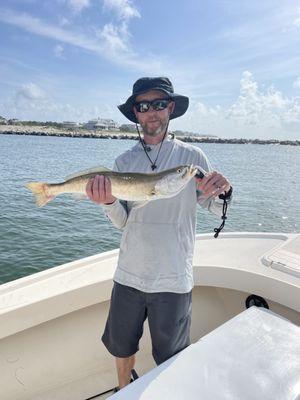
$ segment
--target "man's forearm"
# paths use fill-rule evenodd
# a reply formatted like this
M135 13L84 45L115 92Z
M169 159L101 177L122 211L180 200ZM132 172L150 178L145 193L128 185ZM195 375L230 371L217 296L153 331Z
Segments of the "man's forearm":
M123 229L126 224L128 216L127 210L126 203L122 202L117 199L113 203L109 204L102 204L102 206L106 215L110 220L113 224L115 226L119 229Z

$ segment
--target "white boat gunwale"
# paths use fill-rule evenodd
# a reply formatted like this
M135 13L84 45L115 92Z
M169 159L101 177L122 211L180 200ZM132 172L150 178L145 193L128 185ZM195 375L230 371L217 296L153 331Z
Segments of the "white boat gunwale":
M0 338L5 337L66 314L110 299L113 275L116 267L119 250L115 249L65 264L4 284L0 286L0 318L4 322L0 334ZM298 235L279 233L230 232L222 234L218 239L213 238L212 234L196 234L196 241L194 263L194 276L195 286L211 286L239 290L260 295L300 312L300 301L296 295L300 285L300 279L264 265L260 260L260 265L238 265L222 263L222 254L219 265L207 262L205 252L209 252L208 245L219 246L224 240L233 239L252 239L257 240L266 239L276 240L271 249ZM206 240L208 246L196 246ZM272 285L267 283L272 279ZM200 251L199 258L196 254Z

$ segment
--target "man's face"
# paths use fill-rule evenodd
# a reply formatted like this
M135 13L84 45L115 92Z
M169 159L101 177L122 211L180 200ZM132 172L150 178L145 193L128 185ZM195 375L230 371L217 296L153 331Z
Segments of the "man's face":
M134 112L138 121L142 128L144 134L154 137L159 135L164 134L166 128L169 120L170 115L174 109L175 103L171 101L166 108L159 111L155 111L151 106L148 111L143 113L139 112L134 108ZM158 99L166 99L169 97L164 92L157 90L150 90L149 92L140 95L136 97L135 101L140 102L145 100L150 101Z

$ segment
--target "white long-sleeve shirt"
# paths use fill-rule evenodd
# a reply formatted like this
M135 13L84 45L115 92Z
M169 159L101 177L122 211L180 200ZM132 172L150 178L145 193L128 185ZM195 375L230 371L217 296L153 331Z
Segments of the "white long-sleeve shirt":
M166 199L154 200L139 208L134 208L134 202L116 200L112 205L103 205L106 215L116 227L123 230L117 268L114 275L114 281L124 285L130 286L145 292L166 292L185 293L190 291L194 286L192 264L195 240L196 220L196 203L221 217L223 201L218 198L211 197L206 199L196 189L196 180L192 179L178 195ZM157 162L156 172L182 165L193 164L201 167L208 172L212 170L210 163L201 149L168 136L163 143ZM114 170L121 172L139 172L152 173L151 165L140 142L131 149L120 155L115 161ZM157 155L160 144L147 146L152 150L148 153L153 162Z

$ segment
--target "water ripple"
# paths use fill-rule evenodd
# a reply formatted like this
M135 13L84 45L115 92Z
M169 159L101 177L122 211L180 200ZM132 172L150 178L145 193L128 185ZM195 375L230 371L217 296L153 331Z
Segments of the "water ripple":
M24 183L31 180L60 181L72 172L97 165L112 167L115 157L132 146L135 142L124 140L102 140L0 135L0 171L1 175L0 190L1 213L0 218L0 283L2 283L74 260L119 247L121 232L113 227L105 217L100 207L88 201L77 201L66 195L59 198L40 210L35 206L31 193L24 187ZM228 176L234 187L234 201L229 213L224 231L299 232L300 222L300 151L299 147L260 145L203 144L199 146L205 151L215 168ZM199 208L197 214L197 232L212 232L213 228L220 225L220 219Z

